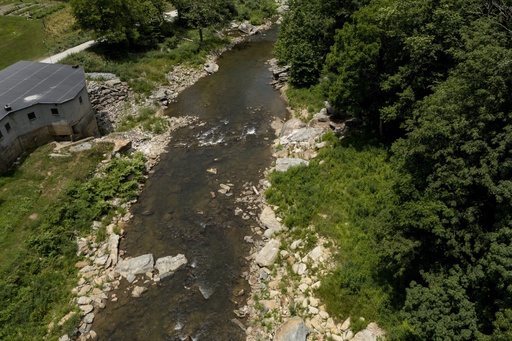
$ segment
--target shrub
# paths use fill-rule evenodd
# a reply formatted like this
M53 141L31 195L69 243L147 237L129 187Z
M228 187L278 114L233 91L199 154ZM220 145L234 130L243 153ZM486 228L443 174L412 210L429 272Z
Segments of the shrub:
M299 238L313 245L317 242L309 226L314 226L316 231L337 246L338 253L335 257L338 269L323 279L319 293L326 305L330 315L343 319L349 316L356 320L361 316L371 320L386 321L392 314L387 310L389 305L388 287L381 287L378 277L378 258L375 251L379 241L375 240L375 230L387 222L387 217L396 200L392 188L394 174L387 160L387 150L383 147L365 142L356 144L346 138L342 143L332 134L327 134L323 139L329 142L328 146L320 150L317 158L306 167L294 167L283 173L274 172L271 176L272 185L266 192L267 199L270 204L279 206L278 212L284 216L284 222L291 230L292 237Z
M134 128L139 125L143 128L141 129L157 134L159 134L165 131L168 127L168 121L163 117L157 115L155 109L146 107L144 107L139 110L138 116L129 115L123 120L118 130L121 131L127 131Z

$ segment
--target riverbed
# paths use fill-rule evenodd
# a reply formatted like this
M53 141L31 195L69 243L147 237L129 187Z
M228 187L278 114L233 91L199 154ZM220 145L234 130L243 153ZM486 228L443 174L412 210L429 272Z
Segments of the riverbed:
M93 328L102 340L245 340L245 334L241 327L232 321L236 317L233 311L244 304L247 299L248 285L241 275L247 268L245 258L250 250L243 238L251 234L250 227L256 225L257 205L238 202L244 191L258 185L264 171L272 162L270 146L275 136L270 123L277 118L284 119L286 111L284 102L270 84L272 76L265 62L272 57L271 52L276 36L276 29L252 37L222 55L218 61L220 71L202 79L179 95L178 100L169 107L167 114L171 116L197 116L201 123L175 132L167 151L148 180L137 204L131 208L134 216L128 226L120 247L126 252L125 257L152 253L155 258L183 253L189 261L187 267L155 284L147 284L150 289L137 299L122 287L115 293L118 300L107 305L105 309L97 313Z

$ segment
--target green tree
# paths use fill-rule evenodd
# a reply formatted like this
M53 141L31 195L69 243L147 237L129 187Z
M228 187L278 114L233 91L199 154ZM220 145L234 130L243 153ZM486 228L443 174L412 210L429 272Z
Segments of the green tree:
M423 286L413 282L407 292L407 299L404 306L403 313L404 318L412 325L417 327L413 329L414 338L420 340L444 340L463 341L461 340L473 341L478 339L479 333L477 329L477 316L474 304L469 299L464 286L464 281L459 268L455 267L448 276L430 274L426 276L427 285Z
M152 45L156 43L160 37L164 23L163 13L165 4L164 0L145 0L141 1L133 0L70 0L74 15L79 26L83 29L88 30L92 30L96 39L101 39L113 44L123 43L127 44L148 45Z
M444 291L450 289L443 283L453 276L452 264L458 264L456 271L463 273L458 278L464 290L464 306L473 305L477 313L476 326L482 335L492 335L494 329L507 331L507 320L503 312L511 306L512 280L512 213L510 209L512 202L512 101L509 95L512 88L512 72L509 63L512 58L509 33L497 25L494 18L484 17L471 23L461 30L461 48L452 52L458 63L445 81L433 88L433 93L417 103L412 119L407 122L408 135L393 145L396 165L402 173L396 187L401 200L395 211L394 230L382 231L382 246L381 253L383 264L395 278L395 288L407 286L412 281L428 284L429 289L412 286L406 295L428 295L434 283L438 282L436 296L445 295ZM410 303L408 321L417 330L428 330L436 321L434 315L414 318L416 308ZM448 324L444 333L449 336L461 332L460 326ZM439 281L428 276L441 277ZM443 335L432 331L430 335ZM500 323L493 321L500 317Z
M350 21L337 31L334 43L326 60L325 70L330 79L329 98L333 105L345 111L348 115L362 118L368 124L372 126L379 125L382 133L382 122L392 123L392 127L399 126L411 117L415 103L431 93L432 86L446 79L449 72L456 64L453 52L460 48L461 29L475 18L473 0L445 0L441 1L427 0L400 1L396 0L376 0L353 13Z
M354 9L359 7L363 1L344 1L342 6L339 1L331 0L293 0L289 2L290 10L284 15L284 19L279 31L278 40L275 47L275 54L281 62L291 65L290 76L291 83L298 86L307 86L317 83L325 58L333 41L336 28L340 27Z
M203 29L225 24L235 15L236 9L233 0L174 0L174 4L178 10L180 21L189 27L195 28L199 30L200 38L200 42L203 43Z

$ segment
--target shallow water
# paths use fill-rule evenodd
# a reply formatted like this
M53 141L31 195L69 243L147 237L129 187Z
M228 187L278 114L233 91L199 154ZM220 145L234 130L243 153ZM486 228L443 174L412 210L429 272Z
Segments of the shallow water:
M243 288L248 293L247 282L240 277L247 264L243 257L248 255L249 249L243 238L256 223L253 219L245 220L234 214L236 206L245 210L243 204L234 204L245 183L257 184L263 176L263 170L271 164L270 144L275 137L269 123L276 117L284 119L286 110L283 101L270 85L271 75L265 62L272 57L271 52L276 37L276 29L259 35L227 52L218 61L220 72L204 78L182 93L168 111L168 115L197 115L205 125L200 127L180 129L173 137L168 150L146 184L137 204L133 208L134 217L127 229L120 248L127 251L126 256L136 256L152 252L155 258L183 253L190 262L186 268L150 287L140 298L130 298L129 293L121 288L116 293L119 302L108 302L107 307L96 315L93 327L101 340L245 340L245 333L230 320L236 317L232 310L244 304L247 295L235 298L231 294ZM233 195L229 197L216 192L221 184L233 183ZM210 168L217 168L217 175L206 172ZM209 192L214 192L218 195L213 199Z

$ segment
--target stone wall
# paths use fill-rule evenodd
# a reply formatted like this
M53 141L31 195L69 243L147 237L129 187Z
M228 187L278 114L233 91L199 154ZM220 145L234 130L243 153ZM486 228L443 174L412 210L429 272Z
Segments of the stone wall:
M126 82L122 82L116 78L104 82L98 81L88 81L87 88L93 108L95 112L97 124L101 134L106 134L115 131L120 124L123 116L136 113L137 109L132 103L136 100L133 92Z

